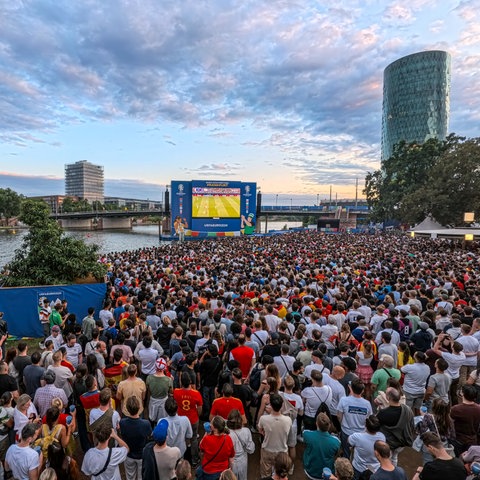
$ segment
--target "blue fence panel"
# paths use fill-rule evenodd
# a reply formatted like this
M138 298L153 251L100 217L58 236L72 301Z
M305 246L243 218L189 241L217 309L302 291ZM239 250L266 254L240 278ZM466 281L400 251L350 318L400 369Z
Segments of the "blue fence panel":
M68 300L67 308L70 313L76 313L78 323L86 316L89 307L94 307L98 315L106 293L106 284L89 284L11 288L0 288L0 311L4 312L4 318L7 322L9 334L18 337L43 337L43 332L39 317L39 305L46 297L53 308L55 301Z

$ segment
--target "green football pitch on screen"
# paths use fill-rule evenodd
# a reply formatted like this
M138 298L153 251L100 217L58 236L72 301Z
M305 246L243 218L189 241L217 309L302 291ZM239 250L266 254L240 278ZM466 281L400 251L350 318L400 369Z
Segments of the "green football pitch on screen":
M192 218L240 218L240 196L204 195L192 195Z

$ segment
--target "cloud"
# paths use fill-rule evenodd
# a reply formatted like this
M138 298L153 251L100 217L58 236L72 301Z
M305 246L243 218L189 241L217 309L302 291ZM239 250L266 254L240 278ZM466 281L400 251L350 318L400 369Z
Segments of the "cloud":
M45 176L33 175L17 175L4 172L0 172L0 184L4 188L10 188L18 193L28 196L63 195L65 194L64 178L46 175ZM144 199L161 200L166 185L151 183L139 180L127 179L105 179L105 195L114 197Z
M452 80L452 125L465 135L477 134L474 120L480 110L480 97L475 79L480 73L477 52L480 31L478 25L479 0L462 1L453 11L440 0L413 0L408 3L396 1L381 9L376 2L346 1L340 6L331 2L247 0L212 0L207 4L194 0L158 2L154 0L85 0L81 2L62 0L24 1L1 3L2 35L0 42L0 138L3 143L24 147L43 142L61 147L63 142L53 142L47 137L67 125L134 121L144 125L144 132L173 124L184 130L205 129L211 139L222 138L222 143L263 149L276 148L288 159L295 159L294 176L315 180L324 175L339 181L353 178L349 164L359 173L379 160L383 70L388 64L404 55L439 46L455 53ZM203 174L233 175L237 170L217 168L212 162L190 170L196 175ZM250 132L240 139L231 129L246 124ZM180 148L178 138L163 138L165 143ZM331 168L333 160L344 166L344 170ZM450 20L455 21L455 28L450 29Z

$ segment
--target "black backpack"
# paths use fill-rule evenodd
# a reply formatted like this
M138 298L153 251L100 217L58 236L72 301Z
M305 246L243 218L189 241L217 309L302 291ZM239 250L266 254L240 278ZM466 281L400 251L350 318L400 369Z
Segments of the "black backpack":
M261 368L260 368L259 364L256 364L253 368L250 374L249 383L251 389L255 391L258 391L260 387L261 383L261 373L263 369Z
M208 348L209 345L213 343L213 341L210 337L203 345L199 347L198 354L198 358L200 359Z
M329 408L325 401L322 401L318 394L312 388L312 390L320 401L321 402L319 406L316 411L315 418L321 413L325 413L330 420L332 420L332 416ZM328 398L328 393L327 396L325 400Z

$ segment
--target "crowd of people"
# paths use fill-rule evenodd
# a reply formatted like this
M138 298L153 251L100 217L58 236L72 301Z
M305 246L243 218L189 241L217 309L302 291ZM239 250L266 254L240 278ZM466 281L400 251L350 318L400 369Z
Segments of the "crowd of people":
M69 312L68 301L38 306L45 338L32 354L25 340L6 349L3 336L0 369L0 458L7 479L80 479L82 474L97 480L121 479L122 469L127 479L190 479L194 475L200 480L246 480L250 477L279 480L295 474L309 479L356 480L407 480L399 455L406 447L420 451L422 460L412 480L433 480L439 473L450 480L465 480L480 462L480 379L478 362L480 346L480 277L479 250L448 241L383 235L323 235L309 231L266 237L232 238L210 241L184 242L102 256L99 260L108 265L107 294L100 312L86 306L84 312ZM248 458L260 448L260 470L249 469Z

